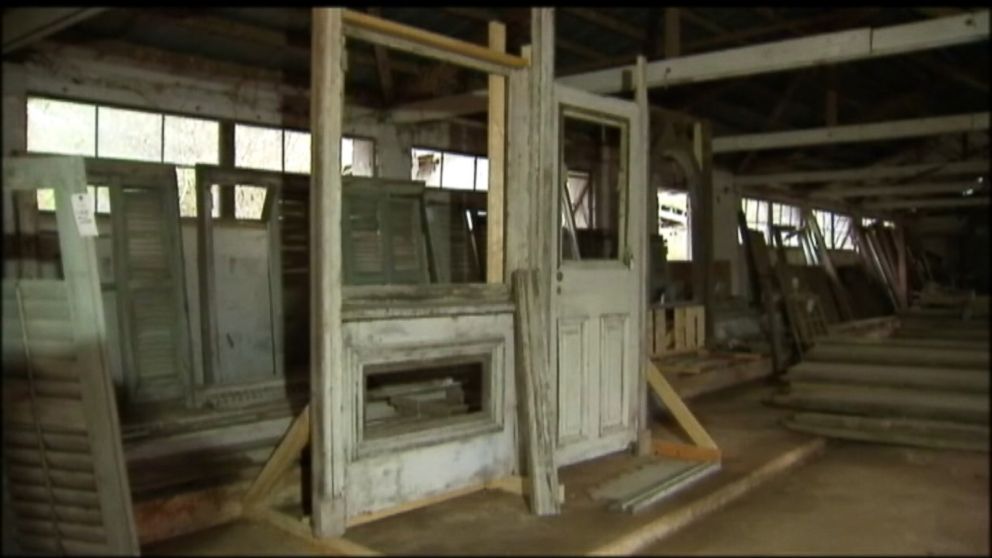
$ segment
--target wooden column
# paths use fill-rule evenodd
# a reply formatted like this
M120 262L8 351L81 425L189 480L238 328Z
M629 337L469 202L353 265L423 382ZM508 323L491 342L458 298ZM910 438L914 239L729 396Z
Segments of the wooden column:
M529 139L531 172L530 239L528 248L530 252L530 265L538 270L540 288L536 307L541 314L547 338L553 340L556 327L554 316L555 283L553 274L557 272L557 263L553 261L553 244L558 238L558 222L556 209L558 200L558 188L555 182L558 153L552 148L557 143L551 134L559 134L555 102L554 49L554 10L550 8L533 8L531 27L532 49L530 93L530 117L531 131ZM550 341L547 345L548 363L545 370L556 370L556 343Z
M691 221L692 237L693 286L696 300L702 303L707 314L711 314L713 297L711 276L713 253L713 191L712 168L712 144L709 123L700 121L693 125L693 147L694 155L699 164L699 172L698 191L695 196L696 205L692 207ZM706 336L708 340L713 337L713 319L706 319Z
M312 19L311 125L312 141L312 162L310 215L311 237L311 431L313 532L316 537L325 538L342 535L346 522L345 484L346 450L343 437L350 422L345 415L342 391L346 381L342 355L341 310L342 294L341 211L342 189L340 153L344 84L345 47L340 8L314 8Z
M226 168L235 168L235 124L230 121L221 121L219 127L219 166ZM220 184L219 216L222 218L229 218L233 219L235 216L235 185L231 184Z
M632 229L642 235L639 252L633 256L640 262L641 272L639 279L639 288L642 293L642 301L637 310L637 325L640 338L638 361L639 376L637 401L639 408L635 411L639 432L637 443L637 453L642 456L651 454L653 447L649 425L647 381L645 374L646 366L650 361L647 357L651 345L646 324L648 313L650 275L651 269L649 253L651 236L657 232L657 193L649 187L644 189L648 199L646 205L650 208L654 207L654 215L641 213L646 222L631 224ZM630 170L630 179L632 184L639 180L650 186L649 168L650 148L650 115L649 102L646 84L646 58L638 55L633 80L635 87L635 98L640 114L640 122L635 128L640 137L638 142L634 137L629 144L643 146L643 151L639 156L634 158L634 166ZM632 218L639 214L633 211Z
M531 191L530 170L530 104L529 100L530 68L514 70L508 78L507 126L506 133L508 139L507 146L506 186L504 199L505 207L505 260L504 279L508 282L512 271L529 266L530 213L531 209L529 200ZM521 50L521 56L529 60L531 55L530 46L524 46Z
M489 183L487 195L487 253L486 274L487 283L504 283L504 224L505 212L504 208L505 194L504 184L506 173L506 108L507 78L491 74L488 79L488 137ZM494 21L489 23L489 47L503 53L506 47L506 29L502 23Z
M898 297L902 307L908 306L909 297L908 284L907 268L906 245L903 225L899 224L892 232L892 237L895 245L897 285Z

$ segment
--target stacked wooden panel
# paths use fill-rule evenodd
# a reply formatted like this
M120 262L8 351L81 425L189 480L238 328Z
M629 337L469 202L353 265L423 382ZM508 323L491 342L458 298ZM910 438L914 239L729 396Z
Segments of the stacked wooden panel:
M826 436L884 443L989 451L989 324L987 320L927 319L917 316L903 316L903 324L891 337L873 338L834 335L820 338L801 363L787 373L788 389L774 398L772 402L801 411L786 420L786 427Z

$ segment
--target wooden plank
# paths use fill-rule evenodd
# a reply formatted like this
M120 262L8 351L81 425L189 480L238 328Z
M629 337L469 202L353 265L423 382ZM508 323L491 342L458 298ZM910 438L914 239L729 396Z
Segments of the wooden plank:
M683 460L698 461L720 461L722 456L721 451L717 449L695 446L662 440L655 440L653 441L654 447L654 455Z
M512 281L517 308L516 329L517 362L515 367L520 431L526 447L526 468L530 484L530 503L533 513L540 515L554 515L561 511L556 495L558 483L554 452L554 394L548 377L546 352L544 348L543 321L536 303L538 286L536 270L515 270L512 274Z
M813 384L792 382L788 393L773 395L771 402L786 407L820 412L857 414L886 417L918 418L962 422L976 424L987 424L989 417L989 407L988 394L973 394L953 392L936 392L932 390L916 390L858 385L832 384L821 383Z
M823 436L881 443L948 449L979 451L989 452L989 429L987 425L968 425L949 422L915 419L898 419L802 412L796 414L784 421L785 426L795 430Z
M344 85L345 50L341 8L315 8L312 12L312 84L311 107L312 159L310 220L311 234L311 313L310 318L311 350L311 429L313 532L319 538L333 537L344 533L346 513L344 482L347 460L343 425L348 424L351 406L346 404L343 395L346 383L343 350L341 310L342 296L342 228L341 213L342 189L340 152Z
M648 361L646 375L649 384L669 411L695 444L705 448L718 449L716 444L674 390L652 361Z
M676 308L674 311L674 342L673 351L679 351L688 349L686 335L686 308Z
M987 369L961 369L899 365L895 366L858 363L842 363L807 361L799 364L789 370L788 375L789 380L813 383L820 382L897 387L978 393L989 391L989 375Z
M523 58L421 29L347 9L342 13L343 29L349 36L362 38L371 42L407 51L439 58L444 61L465 65L485 71L506 72L511 69L527 67L527 62Z
M934 366L962 368L978 368L989 369L989 354L987 350L965 350L960 348L942 349L931 347L888 346L865 343L846 343L827 340L820 340L809 352L806 358L811 361L901 365Z
M335 537L317 538L312 535L307 525L306 518L296 518L273 509L261 508L252 512L250 516L257 520L266 522L323 550L329 552L333 555L356 556L382 556L383 554L367 547L341 537Z
M310 441L310 407L308 403L292 422L281 441L273 450L263 469L245 494L244 505L245 509L263 505L270 494L284 473L290 469L299 457L302 451Z
M504 233L506 158L507 77L491 74L488 78L488 103L487 152L489 163L489 177L486 210L487 214L486 225L486 275L487 283L504 283ZM489 23L489 48L497 52L506 52L506 28L502 23L494 21Z

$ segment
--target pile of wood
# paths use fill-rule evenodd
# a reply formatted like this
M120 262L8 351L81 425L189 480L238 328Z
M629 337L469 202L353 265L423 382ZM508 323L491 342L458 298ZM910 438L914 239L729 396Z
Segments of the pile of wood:
M825 436L883 443L989 451L989 324L987 320L969 320L927 317L908 311L892 336L877 338L834 334L819 338L801 363L790 369L786 377L789 383L785 391L773 397L773 403L801 411L786 420L788 428Z

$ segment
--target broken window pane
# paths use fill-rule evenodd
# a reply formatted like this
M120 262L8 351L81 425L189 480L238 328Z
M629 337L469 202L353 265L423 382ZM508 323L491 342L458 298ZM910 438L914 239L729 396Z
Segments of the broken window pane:
M243 185L235 185L235 219L258 220L262 218L263 211L267 189L262 187Z
M412 169L411 176L412 180L424 181L428 187L440 187L440 182L442 162L441 152L432 150L420 149L415 148L411 150L412 160Z
M566 186L568 191L569 201L572 207L573 218L577 229L586 229L591 227L592 219L589 191L589 173L580 171L567 171Z
M215 121L166 115L164 119L164 161L177 164L194 165L198 163L213 164L219 164L219 124Z
M664 190L658 190L659 234L665 239L667 251L667 261L685 261L690 260L689 201L687 192Z
M76 103L33 97L27 100L27 150L33 152L43 152L73 155L94 156L96 152L96 107L90 104Z
M177 185L179 201L179 213L180 217L197 217L197 207L195 189L195 169L188 167L176 167Z
M451 153L443 153L443 160L441 182L441 186L445 188L468 190L474 189L475 169L475 157Z
M283 132L278 129L235 124L235 166L239 167L278 171L283 171Z
M98 130L97 157L126 159L158 162L162 161L162 114L103 107L98 107Z

